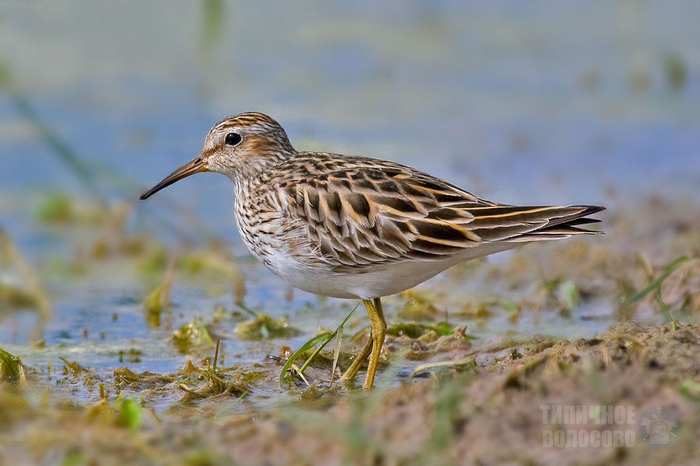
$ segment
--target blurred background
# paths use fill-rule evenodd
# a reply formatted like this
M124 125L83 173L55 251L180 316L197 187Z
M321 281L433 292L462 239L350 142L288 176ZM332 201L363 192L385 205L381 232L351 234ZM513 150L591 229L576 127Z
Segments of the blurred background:
M175 371L188 357L170 343L173 330L199 316L209 322L217 309L231 310L234 302L291 321L302 333L281 341L295 348L321 327L335 327L351 304L294 292L249 257L234 228L232 187L226 178L208 173L181 182L144 203L135 201L140 192L198 153L207 130L222 117L244 111L263 111L280 121L298 150L321 150L389 159L415 166L490 199L506 203L581 203L606 205L612 220L647 199L692 203L698 200L700 181L700 3L693 1L478 2L474 1L350 2L235 2L203 1L138 2L46 1L0 3L0 220L5 246L0 342L28 363L44 365L48 356L67 355L108 374L134 346L133 370ZM590 336L611 324L610 308L591 307L610 318L523 323L510 331ZM232 322L221 325L230 361L255 361L277 350L280 340L245 343L231 334ZM664 208L647 211L645 229ZM467 293L476 289L461 281L457 288ZM156 301L156 314L149 313L148 296Z
M33 195L45 190L61 190L76 195L127 198L197 152L209 127L224 116L248 110L265 111L280 121L298 149L321 149L395 159L448 178L483 195L513 202L607 201L604 190L682 193L698 187L698 98L700 94L698 32L693 23L700 9L696 2L507 2L501 6L459 1L418 2L357 2L241 3L207 0L199 2L172 2L167 6L137 2L3 2L0 50L2 61L2 192L11 195ZM230 198L225 198L226 179L202 177L166 194L174 200L196 197L199 216L217 229L230 227ZM75 163L60 154L46 130L72 152Z

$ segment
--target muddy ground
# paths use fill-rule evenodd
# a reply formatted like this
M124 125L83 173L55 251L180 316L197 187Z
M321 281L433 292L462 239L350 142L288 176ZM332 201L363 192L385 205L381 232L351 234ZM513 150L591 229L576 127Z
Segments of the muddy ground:
M168 344L177 348L187 361L175 371L135 371L130 368L144 356L138 346L117 355L121 364L107 370L74 361L63 346L66 356L39 364L33 352L45 351L42 341L13 346L34 363L23 364L10 352L2 352L0 403L0 464L506 464L529 465L582 464L698 464L700 428L700 324L700 209L694 204L650 199L636 210L615 209L604 217L608 235L521 250L501 260L477 262L459 266L421 288L387 300L389 331L377 388L371 393L330 382L335 347L332 341L305 371L305 379L289 372L280 384L280 371L293 349L288 344L294 336L314 337L285 320L254 311L255 319L239 307L222 308L166 331ZM649 446L639 426L655 406L663 407L664 416L678 416L664 445ZM250 359L215 356L214 340L221 335L232 341L266 342L267 356ZM367 338L367 321L358 313L344 329L339 372ZM583 337L527 333L532 319L584 330L588 322L602 322L606 330ZM143 320L168 321L166 291L161 282L144 294ZM29 282L23 290L4 288L5 311L28 306L41 310L41 297ZM566 406L585 414L575 418L554 415ZM160 265L157 274L167 277L175 262ZM480 293L460 287L466 282L478 283ZM625 415L607 418L607 411L623 409ZM506 326L498 333L489 325L502 320ZM299 366L310 350L296 361Z

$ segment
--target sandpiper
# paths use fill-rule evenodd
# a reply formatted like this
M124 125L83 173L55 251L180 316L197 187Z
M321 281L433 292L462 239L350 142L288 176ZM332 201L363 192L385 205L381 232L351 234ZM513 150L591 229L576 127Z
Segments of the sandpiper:
M183 178L199 172L216 172L228 176L235 185L235 217L241 237L254 256L287 282L305 291L332 297L362 299L371 322L370 338L341 378L353 378L364 361L370 356L363 388L372 388L386 329L381 298L416 286L455 264L534 242L566 238L576 235L597 233L579 226L599 221L586 217L605 208L588 205L546 206L515 206L488 201L447 182L408 166L386 160L321 152L300 152L294 149L281 125L269 116L256 112L245 112L221 120L209 131L200 154L140 196L144 199Z

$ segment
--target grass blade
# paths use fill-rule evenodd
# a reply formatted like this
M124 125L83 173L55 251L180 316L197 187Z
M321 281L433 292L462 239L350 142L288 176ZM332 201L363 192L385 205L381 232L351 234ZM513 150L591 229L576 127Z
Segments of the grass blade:
M300 368L298 372L302 373L319 352L325 347L328 342L340 332L351 316L352 316L359 305L359 302L346 316L340 325L332 332L325 332L316 336L309 340L290 356L283 368L280 375L280 385L282 388L283 381L287 371L298 357L306 351L314 346L319 342L321 342L321 344Z
M78 156L65 140L60 137L57 133L38 116L25 97L17 94L12 96L13 103L18 112L29 122L33 125L40 137L57 157L67 166L68 166L93 196L99 200L102 204L106 205L105 199L101 191L98 187L93 171L85 161Z
M631 304L644 298L647 294L660 287L664 280L683 263L691 259L687 256L681 256L666 266L660 276L652 281L644 288L636 293L626 303Z
M306 351L325 339L331 340L333 332L325 332L315 336L306 342L297 350L289 357L282 370L279 379L281 389L283 386L283 384L286 373L291 367L295 360L299 358Z
M359 305L359 302L345 318L341 324L333 331L328 339L321 344L300 368L301 374L306 368L315 358L318 354L327 344L330 340L336 336L340 331L341 335L343 327L347 321L353 314Z
M338 331L335 346L334 344L333 361L331 374L331 378L328 386L332 387L334 381L335 373L340 353L343 331L343 326L341 325L338 329Z

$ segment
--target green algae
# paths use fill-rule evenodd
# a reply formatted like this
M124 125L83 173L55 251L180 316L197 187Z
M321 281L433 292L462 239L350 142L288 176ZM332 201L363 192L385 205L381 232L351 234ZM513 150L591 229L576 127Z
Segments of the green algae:
M433 323L420 323L416 322L398 323L388 326L386 331L388 335L395 336L400 336L404 335L410 338L417 339L432 331L438 336L450 335L454 331L454 326L448 322L444 321Z
M66 375L70 374L75 376L84 374L90 371L75 361L70 361L63 357L58 357L64 364L63 369L63 373Z
M695 381L693 380L687 379L680 382L678 386L678 390L680 394L689 399L695 402L700 403L700 382Z
M58 226L73 226L77 225L96 226L105 222L109 215L109 210L104 208L102 204L77 199L64 192L50 192L42 194L37 201L34 214L37 221L43 224Z
M63 362L62 375L69 376L72 380L81 382L86 387L91 388L100 383L100 378L93 369L84 367L75 361L71 361L59 355L59 359ZM61 383L66 381L65 378Z
M39 305L39 300L35 295L19 287L0 282L0 308L18 309L29 308L37 308Z
M172 340L174 345L181 353L185 354L196 348L211 347L215 345L215 343L202 319L197 318L186 323L172 333Z
M188 403L196 400L214 397L231 396L240 398L246 395L250 392L250 388L249 383L254 382L260 378L256 376L246 377L237 372L237 367L234 367L227 371L220 371L207 364L207 366L198 368L204 383L194 390L184 383L177 387L185 393L180 401L184 403ZM226 380L222 375L229 371L229 376Z
M19 385L25 384L28 380L27 370L20 359L17 357L0 348L0 383L7 383Z
M173 253L171 257L170 262L161 280L145 297L142 304L145 314L145 319L149 326L156 328L161 326L161 312L165 309L170 306L170 293L175 275L175 271L174 266L177 254Z
M139 349L135 348L131 348L127 350L120 350L118 354L119 354L119 362L121 363L125 361L125 360L131 363L137 363L141 362L141 358L143 355L143 351Z
M170 374L163 374L153 373L149 371L144 371L140 373L136 373L127 367L120 367L115 369L112 374L115 387L121 390L123 387L138 388L151 387L170 384L177 380L177 376Z
M47 223L67 223L71 221L73 217L73 207L72 200L68 195L61 193L53 193L45 196L40 200L36 208L35 216L39 221Z
M674 91L682 90L686 86L688 79L688 67L685 60L678 52L672 51L668 51L663 56L663 69L666 81L669 88Z
M248 341L261 340L267 338L289 338L300 335L301 331L289 325L286 320L274 318L263 313L258 313L254 319L238 323L234 329L234 335L241 340Z
M25 308L31 308L36 310L39 316L38 331L45 321L49 319L52 313L52 309L50 300L42 285L37 272L29 264L6 232L0 227L0 267L11 272L21 280L21 284L14 284L6 283L2 276L0 276L0 310L7 309L11 310Z

